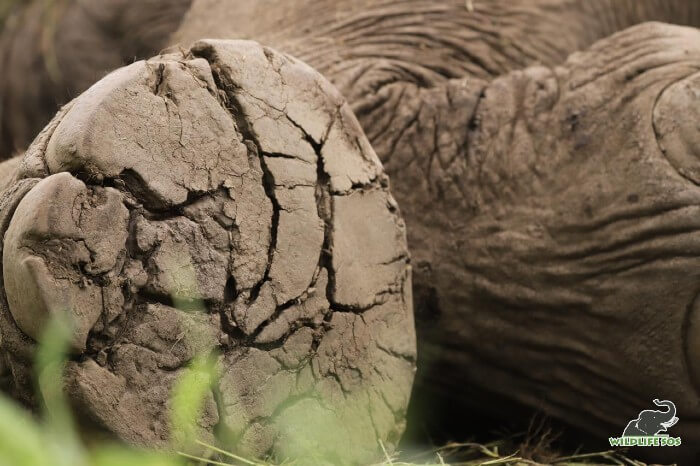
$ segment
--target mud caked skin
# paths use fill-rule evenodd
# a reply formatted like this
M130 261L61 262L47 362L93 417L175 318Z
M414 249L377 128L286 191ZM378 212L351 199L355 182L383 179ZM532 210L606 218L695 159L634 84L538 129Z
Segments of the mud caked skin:
M683 447L640 451L665 463L683 459L697 465L700 441L700 337L697 296L700 280L698 126L700 36L696 30L644 20L700 25L700 3L693 0L405 0L272 0L143 2L149 12L160 2L164 21L142 20L86 0L72 3L55 27L59 45L74 37L73 18L83 18L95 44L123 36L121 49L193 43L203 37L252 38L300 58L324 75L345 96L389 176L407 226L421 359L416 393L449 398L450 416L469 419L472 409L458 411L457 402L511 419L513 415L501 398L533 408L603 439L616 434L655 398L674 400L681 420L669 433L683 438ZM319 148L338 147L332 110L307 111L297 105L315 101L294 76L258 73L240 74L216 47L196 46L187 69L204 87L188 87L162 59L151 62L153 95L166 95L170 87L191 96L205 115L217 108L206 89L224 90L224 106L235 115L240 139L255 142L263 180L273 179L274 194L246 191L246 199L270 216L270 225L304 225L303 241L265 235L265 215L254 216L254 225L236 227L235 256L230 277L197 285L210 303L223 290L226 314L243 340L263 351L243 372L257 374L280 336L328 302L345 317L391 295L373 274L389 274L401 255L377 238L341 250L339 237L320 268L312 256L284 262L265 254L271 240L281 252L293 244L315 252L321 235L313 226L329 209L287 209L288 202L304 206L302 183L352 194L335 197L332 231L360 238L365 227L394 232L380 189L367 190L381 179L367 158L318 158ZM221 197L220 176L229 165L220 163L212 176L194 168L220 162L218 135L227 132L212 113L196 134L202 136L193 165L184 164L179 134L186 104L127 105L125 98L114 99L129 117L118 125L103 125L104 135L88 131L95 111L65 109L37 139L22 163L23 180L10 184L4 201L10 210L39 177L67 170L91 187L66 187L103 203L127 192L129 256L143 260L123 275L143 282L135 296L161 306L184 302L169 286L188 291L194 281L160 273L184 250L198 258L185 277L220 268L217 254L203 254L197 234L207 237L220 212L231 210ZM27 27L6 28L1 45L10 74L0 77L0 97L4 103L0 156L22 149L49 117L39 103L60 101L61 94L42 84L46 71L24 53L34 38L30 13ZM56 56L64 74L57 84L77 94L102 65L131 63L133 56L58 46ZM91 323L92 281L35 308L43 313L72 299L80 322ZM269 312L308 284L325 281L324 269L333 296L308 295L303 305ZM100 150L73 149L69 131L99 137ZM93 207L84 221L118 223L120 216ZM28 358L14 333L4 338L12 358ZM0 185L4 186L20 161L13 159L0 164ZM99 270L113 261L106 243L103 255L91 257L90 269ZM306 164L314 154L324 168L315 178ZM173 130L160 137L160 122L172 112ZM358 149L337 149L354 154L371 153L362 137ZM356 277L352 287L338 288L343 273ZM33 296L50 286L41 281L18 280L36 287ZM100 237L85 235L80 254L97 242ZM39 273L41 262L29 259L25 274ZM213 69L213 84L195 59L200 58ZM13 380L23 381L22 364L14 364ZM21 248L53 254L58 246ZM292 88L280 97L278 76ZM363 206L354 208L358 186L363 193ZM41 190L58 199L59 190L41 185ZM256 225L263 236L243 239ZM162 218L179 209L184 219ZM69 267L57 263L59 280ZM103 0L121 7L129 0ZM44 227L22 221L32 232ZM327 250L328 226L320 249ZM96 186L117 190L92 193ZM16 328L7 315L3 327ZM267 280L258 281L263 264ZM74 346L84 345L78 331Z
M198 353L215 357L220 378L208 396L199 424L203 439L224 438L228 448L256 457L295 458L311 455L338 463L368 462L377 456L383 444L392 449L399 439L413 379L416 358L409 263L404 226L380 164L347 103L331 85L305 64L250 41L201 41L183 54L164 55L114 71L64 108L29 149L4 189L0 204L4 297L0 311L3 357L11 370L12 390L31 404L31 352L49 317L66 311L73 317L74 329L66 378L67 392L81 414L129 442L165 446L170 439L168 402L172 385Z

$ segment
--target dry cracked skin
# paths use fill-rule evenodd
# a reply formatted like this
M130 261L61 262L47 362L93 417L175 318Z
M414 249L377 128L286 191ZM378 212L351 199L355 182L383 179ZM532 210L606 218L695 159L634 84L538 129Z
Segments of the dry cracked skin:
M247 455L283 459L310 455L336 463L364 463L376 457L383 443L391 450L402 433L416 362L409 259L403 223L379 161L347 104L327 81L301 62L249 41L200 41L187 52L141 61L113 72L61 110L30 147L0 199L0 227L5 235L2 251L4 292L0 315L3 356L11 372L12 391L31 405L31 357L36 342L50 316L67 311L75 322L66 379L67 393L81 415L121 438L134 443L165 446L169 441L168 402L172 383L190 369L187 365L198 353L215 357L220 378L208 395L199 424L202 439L225 438L226 447Z

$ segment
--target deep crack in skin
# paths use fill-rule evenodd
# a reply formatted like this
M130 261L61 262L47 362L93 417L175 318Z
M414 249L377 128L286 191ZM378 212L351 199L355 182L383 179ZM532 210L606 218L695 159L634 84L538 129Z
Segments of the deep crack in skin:
M380 442L394 449L402 432L416 361L409 260L405 242L405 229L380 164L347 104L331 85L303 63L250 41L201 41L184 54L164 55L114 71L66 107L31 146L0 201L4 290L0 316L4 359L12 372L10 390L30 404L31 354L47 319L54 313L70 312L75 324L66 376L67 393L82 415L129 442L165 446L170 437L167 408L170 388L196 354L212 354L221 377L207 399L199 424L202 439L212 441L218 433L228 448L255 457L306 458L342 463L366 463L381 454Z

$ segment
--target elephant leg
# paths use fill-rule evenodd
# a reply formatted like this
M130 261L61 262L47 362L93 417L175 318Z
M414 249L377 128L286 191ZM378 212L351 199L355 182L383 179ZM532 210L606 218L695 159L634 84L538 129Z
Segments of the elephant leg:
M700 321L697 298L700 281L700 136L698 132L700 83L700 30L653 23L636 26L600 41L556 67L532 67L510 73L489 82L476 79L452 80L428 89L396 81L354 105L393 181L392 186L407 222L412 255L423 385L458 397L470 385L535 408L602 438L617 434L655 397L675 401L681 419L671 433L683 437L683 450L656 451L666 463L676 454L697 455L699 451Z
M114 71L64 108L26 153L15 175L0 197L1 277L0 324L2 351L11 369L15 394L32 404L31 363L35 344L50 316L63 312L72 318L71 358L66 371L67 393L79 412L123 440L160 447L170 440L168 401L170 388L196 355L211 355L219 372L199 420L201 438L211 441L216 431L229 449L253 457L322 459L337 464L368 464L381 456L384 446L393 450L401 434L415 368L415 346L409 264L403 224L380 163L346 102L327 81L303 63L248 41L203 41L181 54L164 55Z

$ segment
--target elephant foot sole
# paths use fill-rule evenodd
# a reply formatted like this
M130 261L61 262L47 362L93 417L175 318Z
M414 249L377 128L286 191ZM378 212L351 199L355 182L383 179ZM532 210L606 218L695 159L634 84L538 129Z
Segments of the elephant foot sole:
M200 437L211 442L217 433L227 448L255 457L302 458L311 454L339 462L367 462L381 455L381 443L393 448L400 438L415 368L415 342L405 228L382 168L346 102L328 82L304 63L249 41L201 41L184 54L164 55L114 71L64 108L30 147L1 199L3 301L0 311L1 348L12 371L15 394L31 401L31 353L51 317L67 315L72 325L71 358L65 375L69 397L85 415L119 437L138 444L165 445L172 440L168 409L170 390L177 379L187 374L194 358L203 355L213 359L217 374L206 397L199 425Z

